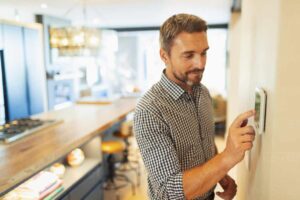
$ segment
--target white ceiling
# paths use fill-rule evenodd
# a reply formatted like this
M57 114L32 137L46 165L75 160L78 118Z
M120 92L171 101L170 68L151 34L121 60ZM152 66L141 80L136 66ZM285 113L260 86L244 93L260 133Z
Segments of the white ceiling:
M2 18L9 15L14 16L19 15L21 19L29 15L33 16L33 14L47 14L58 17L71 19L75 25L76 24L89 23L87 24L103 27L129 27L152 26L160 26L163 21L170 16L177 13L188 13L195 14L205 19L210 24L227 23L229 20L232 0L86 0L87 20L84 20L83 9L83 0L0 0L0 17ZM48 8L44 9L41 8L41 3L46 3Z

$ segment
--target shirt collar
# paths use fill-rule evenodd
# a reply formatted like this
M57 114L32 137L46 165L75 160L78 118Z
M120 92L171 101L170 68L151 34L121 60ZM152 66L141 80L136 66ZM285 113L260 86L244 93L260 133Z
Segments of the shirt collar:
M174 98L174 100L177 100L181 95L185 93L185 90L183 89L178 85L174 82L168 79L166 75L165 74L165 69L162 74L162 76L160 82L162 86L168 94Z

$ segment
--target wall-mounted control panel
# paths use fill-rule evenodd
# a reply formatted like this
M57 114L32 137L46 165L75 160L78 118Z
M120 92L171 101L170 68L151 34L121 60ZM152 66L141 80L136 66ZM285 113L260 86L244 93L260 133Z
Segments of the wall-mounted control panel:
M263 88L257 87L255 90L255 109L256 113L254 119L256 131L259 134L263 134L265 131L266 113L267 99L267 94L265 90Z

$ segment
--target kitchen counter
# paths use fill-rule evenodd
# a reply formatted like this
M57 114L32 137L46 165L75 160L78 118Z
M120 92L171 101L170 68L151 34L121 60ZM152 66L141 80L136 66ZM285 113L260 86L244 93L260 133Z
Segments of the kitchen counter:
M34 116L41 119L53 119L62 120L62 122L28 136L22 139L9 144L0 144L0 196L1 196L37 173L68 154L72 150L83 145L117 122L125 118L127 114L134 110L137 100L134 98L126 98L122 99L116 100L111 104L99 105L88 104L90 105L76 104L70 107L63 109L49 112Z

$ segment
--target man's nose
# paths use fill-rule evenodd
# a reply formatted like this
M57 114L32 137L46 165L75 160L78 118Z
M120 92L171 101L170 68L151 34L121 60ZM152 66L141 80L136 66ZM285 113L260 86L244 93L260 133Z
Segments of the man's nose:
M200 55L198 55L194 57L194 67L198 69L202 69L201 70L205 68L205 58Z

